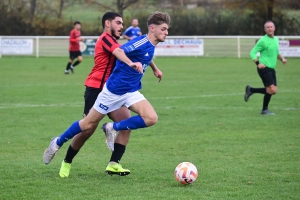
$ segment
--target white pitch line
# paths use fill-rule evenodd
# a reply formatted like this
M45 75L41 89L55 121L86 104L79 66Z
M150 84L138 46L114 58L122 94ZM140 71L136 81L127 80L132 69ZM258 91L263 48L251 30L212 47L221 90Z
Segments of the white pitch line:
M213 94L203 95L187 96L175 96L159 97L150 97L147 99L156 99L154 100L159 99L180 99L195 98L201 98L212 97L227 96L232 96L241 95L245 93L234 93L232 94Z
M81 103L75 103L69 104L63 103L65 104L0 104L0 109L18 108L22 108L25 107L23 108L27 107L25 108L32 107L71 107L69 106L74 107L83 106L83 102L79 102Z
M60 104L0 104L0 109L16 108L21 107L72 107L83 106L84 102L77 102L70 104L66 103ZM245 93L234 93L228 94L212 94L189 96L177 96L157 97L151 97L147 99L158 100L163 99L161 100L178 99L199 98L219 97L222 96L233 96L242 95ZM300 90L284 90L286 91L281 91L281 93L285 93L292 92L297 93L295 92L300 92ZM285 108L283 109L290 110L298 110L298 108ZM208 108L215 108L213 107L205 107Z
M186 96L175 96L159 97L150 97L147 99L152 99L157 100L161 99L165 100L166 99L179 99L196 98L203 98L212 97L227 96L231 96L244 95L244 93L234 93L228 94L228 93L226 94L206 94L202 95ZM300 92L300 90L286 90L282 91L279 92L283 93L286 93L293 92L297 93Z
M247 109L251 110L256 109L256 110L260 108L254 107L218 107L202 106L183 106L185 107L177 106L166 106L164 107L155 107L158 109L170 109L168 110L177 109L186 109L184 110L191 109L209 109L207 110L212 109L210 110L217 109L231 109L229 110L236 109ZM300 110L300 108L286 108L272 107L273 109L282 110L290 111L295 110Z

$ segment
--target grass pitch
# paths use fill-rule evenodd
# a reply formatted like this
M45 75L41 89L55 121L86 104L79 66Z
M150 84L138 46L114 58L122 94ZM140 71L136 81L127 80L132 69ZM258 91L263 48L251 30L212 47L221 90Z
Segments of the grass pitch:
M290 59L287 66L278 63L277 73L279 89L277 94L271 98L270 109L277 114L273 116L263 116L259 114L261 110L263 95L254 94L246 104L243 99L245 85L249 84L255 87L262 86L254 65L250 59L209 58L156 58L155 61L164 73L163 81L159 84L149 68L146 73L141 91L153 105L159 116L159 122L153 127L133 131L121 164L132 171L128 177L107 176L104 171L111 155L104 142L104 134L99 130L90 138L74 160L69 178L61 179L58 174L61 162L65 155L69 142L64 145L49 165L43 164L42 156L52 137L61 134L72 122L81 118L83 110L83 83L93 64L93 58L86 58L75 70L75 74L63 75L68 58L47 58L5 57L0 59L0 131L1 135L0 146L0 199L182 199L300 199L300 149L299 145L300 99L299 59ZM173 175L174 168L182 161L188 161L195 164L199 172L199 177L193 185L183 186L176 182Z

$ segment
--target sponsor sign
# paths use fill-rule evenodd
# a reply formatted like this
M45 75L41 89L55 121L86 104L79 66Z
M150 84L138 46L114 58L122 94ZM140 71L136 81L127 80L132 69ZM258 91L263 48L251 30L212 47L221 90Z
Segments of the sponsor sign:
M93 57L94 53L95 45L97 40L95 39L87 39L83 42L80 42L80 50L82 53L82 55L92 55Z
M300 40L280 40L279 43L279 50L282 56L287 57L300 57Z
M33 39L2 39L4 38L0 39L0 54L5 55L28 55L33 54Z
M204 46L203 39L166 39L165 42L161 43L158 44L155 49L155 56L203 56L204 54Z

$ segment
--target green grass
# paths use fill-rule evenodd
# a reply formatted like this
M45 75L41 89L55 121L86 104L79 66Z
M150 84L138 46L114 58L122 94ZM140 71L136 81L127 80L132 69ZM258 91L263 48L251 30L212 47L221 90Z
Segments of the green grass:
M52 137L60 134L74 121L81 118L83 110L83 83L93 64L93 58L85 58L84 62L76 68L76 74L67 76L63 74L67 58L49 58L5 57L0 59L0 131L1 135L0 146L0 185L1 199L156 199L300 199L300 142L299 123L300 116L299 85L299 59L290 59L287 66L278 63L277 73L279 88L278 93L271 100L270 109L277 114L273 116L263 116L259 114L262 104L262 95L253 95L247 104L243 100L244 87L247 83L257 87L263 86L250 59L210 58L158 58L154 60L164 73L163 81L159 84L149 68L144 78L142 92L153 105L159 115L159 121L154 127L133 131L130 141L121 163L132 171L128 177L106 176L104 171L110 157L110 153L105 144L103 134L99 129L82 149L73 162L70 178L64 179L59 178L58 172L69 143L64 145L48 167L42 162L42 156ZM176 182L173 176L174 169L182 160L194 163L200 172L196 182L188 186L183 186Z

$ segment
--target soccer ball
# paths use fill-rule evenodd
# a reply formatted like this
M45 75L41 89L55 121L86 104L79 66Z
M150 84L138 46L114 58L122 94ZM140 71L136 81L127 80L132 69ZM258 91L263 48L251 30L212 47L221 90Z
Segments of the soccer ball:
M182 184L186 185L189 184L193 183L197 178L198 177L198 173L197 169L194 164L193 164L189 162L182 162L175 168L174 175L176 180Z

